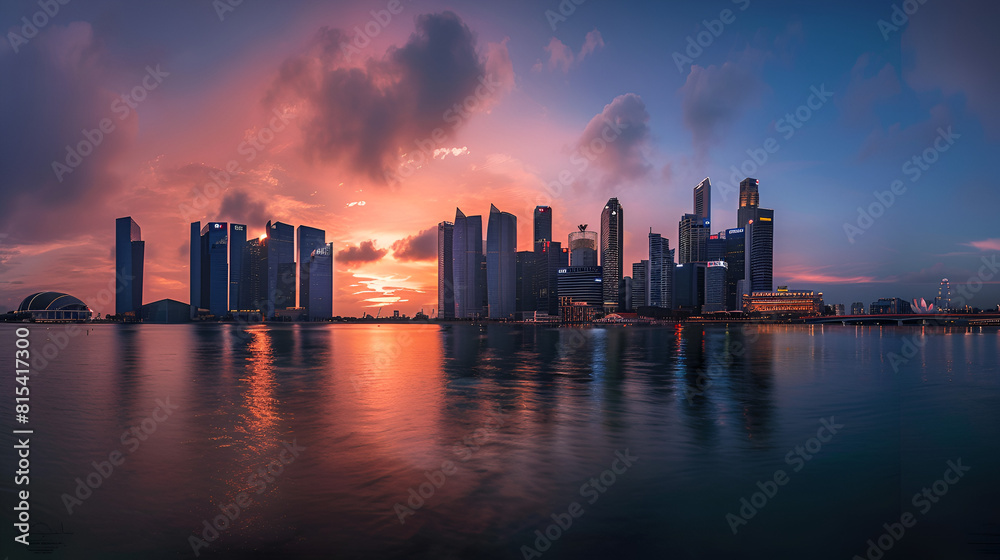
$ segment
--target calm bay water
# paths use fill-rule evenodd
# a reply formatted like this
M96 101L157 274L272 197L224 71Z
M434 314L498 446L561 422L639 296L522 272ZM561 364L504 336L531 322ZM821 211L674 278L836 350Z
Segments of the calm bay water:
M893 543L885 558L995 558L1000 552L1000 332L996 329L747 326L622 327L577 329L527 326L416 325L92 325L31 375L31 510L37 538L50 527L64 530L51 558L194 558L191 541L244 491L250 502L198 553L207 558L524 558L530 546L545 558L853 558L909 511L917 522ZM11 542L13 438L5 427L2 437L3 555L33 558ZM971 468L953 483L924 510L911 497L939 480L957 460ZM12 426L14 381L9 368L0 385L0 419ZM31 325L32 350L39 352L67 327ZM67 512L66 501L90 474L101 483ZM0 326L0 355L14 356L14 326ZM106 478L94 472L117 450L123 459ZM751 517L740 499L759 505ZM780 469L786 484L770 486ZM125 433L136 425L144 439ZM841 427L818 432L824 423Z

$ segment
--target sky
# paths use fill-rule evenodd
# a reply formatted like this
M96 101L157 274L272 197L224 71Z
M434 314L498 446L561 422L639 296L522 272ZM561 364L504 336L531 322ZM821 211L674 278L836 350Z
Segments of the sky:
M1000 200L994 167L1000 131L1000 77L994 64L1000 38L989 26L1000 18L1000 4L986 1L866 2L811 3L753 0L674 2L382 0L353 2L204 0L195 2L49 1L6 0L0 8L0 211L0 308L14 309L25 296L44 289L72 293L100 313L114 312L114 219L130 215L140 226L146 244L144 302L168 298L188 302L189 222L226 221L247 224L251 236L262 234L268 219L322 228L335 249L334 314L354 317L382 306L409 315L436 310L436 225L462 212L487 216L491 203L518 216L518 249L531 249L531 210L539 203L554 208L554 238L562 240L581 223L599 230L601 210L610 196L619 198L625 214L625 271L645 256L650 228L676 247L678 219L692 208L692 189L706 176L712 181L713 232L735 226L739 179L759 178L761 206L775 209L774 284L825 292L826 303L870 302L880 297L932 298L942 277L964 290L969 304L985 308L1000 304Z

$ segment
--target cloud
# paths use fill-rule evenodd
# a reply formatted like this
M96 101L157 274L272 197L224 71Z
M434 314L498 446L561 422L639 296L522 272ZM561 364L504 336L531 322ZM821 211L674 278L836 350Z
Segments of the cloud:
M393 255L396 260L405 261L419 261L432 260L437 258L437 226L420 231L419 233L394 242L392 246Z
M387 172L397 167L401 155L419 147L418 141L437 145L431 139L433 132L448 138L473 114L489 109L513 84L513 71L505 43L488 45L483 55L478 52L475 36L466 24L453 12L417 16L415 31L404 46L390 48L382 58L366 60L362 66L350 66L339 48L344 36L339 30L323 28L316 35L307 53L289 58L282 65L264 101L272 107L294 107L299 113L303 136L303 152L309 159L338 164L378 182L386 182Z
M978 115L988 135L994 139L1000 138L1000 110L996 102L996 94L1000 89L1000 75L994 70L996 53L1000 51L1000 38L991 25L974 23L1000 21L1000 3L990 0L971 0L956 3L945 2L921 4L919 11L912 15L907 26L902 32L901 42L903 53L905 81L915 89L927 91L938 89L947 96L959 94L965 96L969 109Z
M0 75L4 76L2 89L3 109L0 113L0 167L3 171L0 192L0 227L12 237L7 242L33 244L64 238L77 233L80 212L85 209L92 221L96 218L90 211L105 208L106 204L124 185L115 170L133 140L137 124L136 111L121 114L111 111L116 96L107 84L114 81L89 23L75 22L66 26L50 25L14 54L6 41L0 42ZM67 163L67 146L90 151L71 172L61 172L61 181L53 169L53 162ZM103 134L98 130L102 119L108 119L116 128ZM92 143L84 135L83 130L91 131Z
M964 245L973 247L981 251L989 251L1000 252L1000 239L986 239L986 240L961 243Z
M646 159L645 152L649 147L651 135L649 124L650 116L641 97L633 93L628 93L617 97L589 122L577 143L576 148L596 165L607 173L605 182L635 179L645 175L652 167Z
M336 257L337 262L348 264L359 264L376 262L380 260L387 254L389 250L385 248L377 248L373 239L366 241L362 241L358 246L350 246L337 252Z
M581 62L588 56L605 46L602 35L596 28L587 34L579 54L574 55L573 50L556 37L552 37L544 49L548 56L547 66L551 70L558 70L567 74L571 67ZM539 60L533 68L536 72L542 70L542 64Z
M231 190L223 196L219 212L219 219L239 223L260 226L266 223L268 219L268 209L266 203L260 200L254 200L243 190Z
M899 95L902 91L895 67L887 63L878 68L878 64L874 59L873 55L866 53L859 57L851 71L851 80L844 93L835 100L847 124L862 126L878 122L875 113L876 107Z
M718 142L722 136L742 115L744 111L758 101L764 87L758 75L761 58L749 50L740 61L728 61L720 66L713 65L706 67L692 65L685 83L680 90L682 97L682 117L685 127L691 131L696 150L702 154L711 146Z

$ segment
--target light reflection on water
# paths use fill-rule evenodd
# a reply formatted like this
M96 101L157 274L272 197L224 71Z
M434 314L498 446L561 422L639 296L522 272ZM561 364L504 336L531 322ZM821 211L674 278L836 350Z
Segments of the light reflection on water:
M55 558L174 558L191 553L187 539L244 491L254 500L208 549L215 557L311 557L322 552L345 558L512 558L573 501L581 501L580 485L609 467L618 450L640 457L545 554L546 559L627 557L728 558L753 554L786 557L789 550L809 550L812 558L842 558L864 553L865 542L910 507L909 495L938 478L947 460L960 457L975 468L893 552L899 557L976 557L969 533L991 531L1000 490L992 475L1000 464L993 442L1000 441L997 329L734 326L570 328L489 325L236 325L101 326L78 338L33 379L33 497L39 516L74 533ZM833 416L846 427L734 538L724 518L778 468L788 469L785 454L815 434L820 419ZM112 451L125 449L119 436L151 415L161 398L179 406L71 516L60 499ZM456 469L401 525L394 509L449 460ZM280 457L283 441L307 448L257 493L249 477ZM12 348L13 329L0 326L0 347ZM46 327L33 324L33 344L44 344ZM11 402L0 400L0 413L9 418ZM892 355L910 355L902 366Z

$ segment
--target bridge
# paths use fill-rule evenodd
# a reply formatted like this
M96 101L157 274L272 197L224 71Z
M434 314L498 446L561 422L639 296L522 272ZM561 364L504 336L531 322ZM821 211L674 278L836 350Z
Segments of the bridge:
M962 314L938 313L928 313L924 314L898 314L827 316L807 318L804 322L811 324L876 325L892 325L957 326L1000 326L1000 313Z

